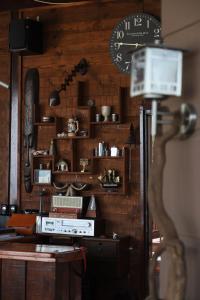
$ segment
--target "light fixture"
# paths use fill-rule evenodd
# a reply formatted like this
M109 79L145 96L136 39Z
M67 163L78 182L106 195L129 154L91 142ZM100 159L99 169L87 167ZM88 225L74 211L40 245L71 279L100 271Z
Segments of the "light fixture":
M145 99L150 99L152 102L152 124L151 128L152 142L153 143L156 135L157 127L157 102L169 96L181 96L182 86L182 69L183 51L179 49L167 48L161 45L155 45L157 44L143 47L133 52L132 57L131 79L131 83L130 96L133 97L143 95Z
M0 86L5 88L8 89L10 88L10 85L2 81L0 81Z
M49 98L49 106L55 106L60 104L60 97L59 95L61 91L66 90L66 86L70 84L73 80L73 76L74 78L77 74L78 73L82 75L84 75L87 73L88 67L88 63L84 58L82 59L81 59L79 63L76 65L74 67L71 71L71 72L68 76L68 77L64 79L64 83L62 84L61 85L59 89L56 89L51 92Z

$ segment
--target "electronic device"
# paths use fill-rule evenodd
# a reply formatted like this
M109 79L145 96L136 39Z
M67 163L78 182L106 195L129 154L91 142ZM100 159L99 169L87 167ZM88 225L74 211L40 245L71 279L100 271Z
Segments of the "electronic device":
M9 28L9 48L11 52L17 52L25 55L32 54L39 54L43 53L43 40L42 27L42 23L38 21L29 19L15 19L11 21Z
M79 196L67 196L57 195L53 195L52 198L52 204L51 202L52 208L56 207L69 208L76 208L82 210L83 204L83 197Z
M97 236L103 233L104 228L104 224L103 220L87 219L73 219L59 218L55 218L43 217L37 216L36 225L36 233L40 233L61 234L71 236Z

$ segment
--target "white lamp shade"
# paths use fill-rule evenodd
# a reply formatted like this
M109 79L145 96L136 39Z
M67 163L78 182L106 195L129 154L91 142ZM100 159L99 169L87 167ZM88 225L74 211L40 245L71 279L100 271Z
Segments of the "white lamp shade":
M182 66L183 54L181 50L161 48L161 47L152 46L143 48L136 51L132 54L131 81L130 97L142 95L146 98L162 98L166 96L180 96L182 89Z

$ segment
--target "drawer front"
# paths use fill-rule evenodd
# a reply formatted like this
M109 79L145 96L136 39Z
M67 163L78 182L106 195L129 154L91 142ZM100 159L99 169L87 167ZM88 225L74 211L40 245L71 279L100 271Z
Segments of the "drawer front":
M90 241L84 241L83 245L87 248L87 252L89 257L98 257L111 258L115 258L117 255L117 247L116 243L112 242L91 241Z

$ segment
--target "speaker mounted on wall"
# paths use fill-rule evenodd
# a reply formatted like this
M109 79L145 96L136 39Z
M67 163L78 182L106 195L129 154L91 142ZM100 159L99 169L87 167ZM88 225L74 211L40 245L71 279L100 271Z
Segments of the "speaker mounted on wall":
M9 48L11 52L20 53L21 55L25 55L42 54L43 52L43 27L41 22L35 20L29 19L16 19L12 20L9 26Z

